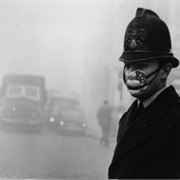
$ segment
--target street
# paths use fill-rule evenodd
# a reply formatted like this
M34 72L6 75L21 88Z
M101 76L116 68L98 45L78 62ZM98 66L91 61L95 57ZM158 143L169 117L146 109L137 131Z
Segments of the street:
M108 167L112 157L114 148L114 142L111 142L110 147L101 147L99 144L99 139L92 137L88 135L86 136L64 135L55 133L46 129L39 133L33 133L10 131L0 131L0 178L24 178L45 179L50 178L55 179L83 179L81 178L90 179L96 178L101 179L107 179L107 173Z

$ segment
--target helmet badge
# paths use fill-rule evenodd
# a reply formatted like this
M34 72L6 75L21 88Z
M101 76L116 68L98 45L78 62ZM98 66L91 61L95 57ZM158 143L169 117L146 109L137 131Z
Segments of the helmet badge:
M128 49L130 48L131 50L134 49L142 50L149 49L149 47L147 43L146 42L147 37L146 34L146 30L144 29L140 29L137 24L138 23L134 23L133 25L132 23L132 28L126 30L125 41L125 45Z
M133 38L130 42L129 47L132 49L136 48L137 46L136 40L134 39Z

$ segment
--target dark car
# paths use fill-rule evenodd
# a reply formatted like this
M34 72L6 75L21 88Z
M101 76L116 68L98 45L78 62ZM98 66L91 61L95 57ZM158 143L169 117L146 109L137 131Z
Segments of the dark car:
M86 134L87 127L87 123L85 119L83 111L79 109L64 109L57 114L51 115L49 119L50 124L48 125L59 133L65 133L72 134L76 133L84 135Z
M48 111L48 117L47 128L59 133L74 133L85 134L87 129L87 124L84 112L80 106L80 102L79 99L70 95L58 94L52 94L54 95L50 98L47 113Z

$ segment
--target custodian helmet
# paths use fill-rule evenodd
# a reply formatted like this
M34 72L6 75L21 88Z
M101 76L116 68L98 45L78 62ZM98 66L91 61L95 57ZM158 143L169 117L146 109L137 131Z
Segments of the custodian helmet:
M177 67L179 65L179 61L174 57L172 52L171 51L171 40L169 31L167 25L160 19L156 13L148 9L138 8L136 12L136 14L135 18L131 21L127 27L125 34L124 43L124 51L119 60L125 62L130 63L142 61L155 59L163 61L167 61L171 63L173 67Z

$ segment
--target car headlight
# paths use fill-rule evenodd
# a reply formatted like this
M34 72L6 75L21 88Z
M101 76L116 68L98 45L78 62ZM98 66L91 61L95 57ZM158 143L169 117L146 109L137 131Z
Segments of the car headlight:
M59 122L60 126L63 126L65 124L63 123L65 122L61 121Z
M86 128L87 126L86 122L85 124L84 122L82 125L83 128Z
M55 121L54 117L50 117L50 122L54 122Z

